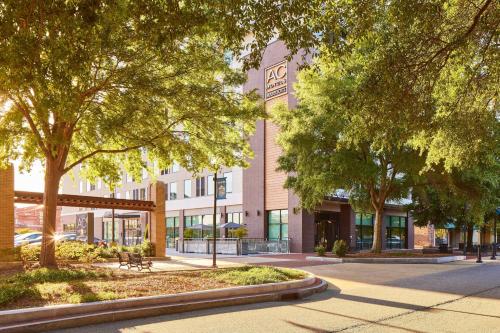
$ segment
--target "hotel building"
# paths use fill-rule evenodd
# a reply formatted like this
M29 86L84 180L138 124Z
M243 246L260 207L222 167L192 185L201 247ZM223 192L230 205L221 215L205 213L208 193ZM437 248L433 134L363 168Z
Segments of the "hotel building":
M257 122L256 132L249 141L255 155L247 169L236 167L222 169L218 176L227 179L227 198L218 201L217 220L219 224L233 222L245 225L249 238L270 239L290 239L290 252L312 252L319 239L326 239L328 251L336 239L344 239L352 249L369 249L372 243L374 215L354 212L346 197L334 196L327 198L313 213L298 208L299 199L292 191L282 188L287 175L276 171L280 149L275 140L279 130L269 119ZM166 184L166 207L167 247L175 247L175 240L182 237L184 228L199 224L211 225L213 216L213 174L206 171L195 177L184 169L175 164L169 168L158 172L157 179ZM285 58L288 53L283 41L275 40L268 45L259 68L250 70L243 91L258 90L265 102L265 107L268 111L276 102L284 102L292 109L297 103L293 91L293 85L302 56L298 55L288 62ZM111 222L111 211L94 211L94 236L109 241L113 239L124 244L134 244L142 240L147 224L147 213L116 212L114 228ZM413 220L401 206L387 204L384 215L383 248L413 248L414 241ZM63 193L110 197L111 193L99 182L94 185L79 177L77 169L73 179L65 175L62 184ZM121 186L113 195L118 198L147 200L151 178L145 173L143 179L134 181L124 172ZM60 231L73 231L78 228L77 216L87 211L77 208L63 207ZM201 229L201 236L210 235L210 231ZM219 236L224 237L226 231L221 229Z

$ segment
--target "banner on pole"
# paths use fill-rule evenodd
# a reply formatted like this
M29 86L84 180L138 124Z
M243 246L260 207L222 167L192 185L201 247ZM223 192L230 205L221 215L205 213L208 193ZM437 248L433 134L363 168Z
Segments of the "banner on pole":
M226 178L217 178L216 187L216 198L217 200L226 199Z

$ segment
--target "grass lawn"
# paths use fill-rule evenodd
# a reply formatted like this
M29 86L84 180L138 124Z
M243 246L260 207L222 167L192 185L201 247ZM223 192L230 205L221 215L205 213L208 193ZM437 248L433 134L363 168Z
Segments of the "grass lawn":
M61 268L57 270L39 269L28 271L12 271L0 272L0 310L41 306L57 304L79 303L118 299L133 297L170 294L235 286L279 282L304 278L304 273L295 270L262 266L250 266L234 268L220 269L213 271L174 272L142 273L104 268L91 267L73 265L65 268Z

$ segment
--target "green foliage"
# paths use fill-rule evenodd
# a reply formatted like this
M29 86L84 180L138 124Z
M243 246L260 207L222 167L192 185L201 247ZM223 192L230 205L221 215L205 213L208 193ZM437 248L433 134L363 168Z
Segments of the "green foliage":
M305 274L299 271L291 269L270 267L260 267L247 266L239 268L233 268L225 270L219 270L205 273L203 274L218 281L238 285L255 285L260 284L280 282L304 278Z
M184 229L183 236L185 239L189 239L194 237L194 230L192 229Z
M348 251L348 247L346 242L344 241L346 240L336 240L334 243L332 252L339 257L345 257Z
M35 232L38 230L34 230L29 228L17 228L19 229L15 229L15 233L16 232L19 234L23 234L28 233Z
M314 249L318 256L325 256L326 250L325 246L321 245L319 245L314 248Z
M40 257L41 247L42 246L34 246L26 245L20 247L20 257L22 261L38 261Z
M104 277L110 275L107 273L98 273L81 269L51 269L41 268L16 274L12 276L0 279L0 306L8 304L18 299L31 295L36 295L37 291L35 287L36 284L64 282L86 279Z
M241 227L234 230L231 230L231 233L232 237L238 238L240 239L244 238L248 235L248 231L245 227Z

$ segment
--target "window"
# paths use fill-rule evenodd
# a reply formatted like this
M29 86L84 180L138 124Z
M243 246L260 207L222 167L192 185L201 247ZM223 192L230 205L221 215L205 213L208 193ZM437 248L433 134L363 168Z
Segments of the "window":
M132 199L135 200L139 200L139 189L136 189L132 190Z
M242 212L234 212L232 213L227 213L227 223L232 223L243 224L243 216Z
M174 162L172 166L172 173L178 172L180 168L179 164L176 162Z
M201 196L205 196L205 177L200 177L196 179L196 195L197 197Z
M73 223L71 224L63 224L63 231L64 233L75 232L76 228L75 229L75 224Z
M361 250L362 249L368 249L372 247L373 241L373 226L374 214L366 214L356 213L355 221L356 231L356 248Z
M406 247L406 240L407 236L406 227L406 217L402 216L385 216L386 228L386 248L392 249L395 248L401 249Z
M170 172L169 168L164 168L166 169L161 169L160 171L160 175L165 175L170 173Z
M190 198L191 196L191 179L186 179L188 180L184 180L184 198Z
M127 191L125 193L125 199L130 199L130 193L131 192Z
M225 173L224 174L224 178L226 178L226 193L232 193L232 172L227 172Z
M83 181L80 181L79 184L79 193L83 193Z
M143 168L142 171L142 179L144 179L148 178L148 172L146 168Z
M102 187L102 180L100 177L97 182L97 189L101 189Z
M177 183L173 182L175 183L170 183L170 189L169 196L169 200L176 200L177 198Z
M166 244L167 248L175 248L175 240L178 239L179 235L179 217L167 217L166 220Z
M147 198L147 193L146 188L142 188L141 190L140 188L139 195L139 200L146 200Z
M121 198L121 193L116 193L116 198L119 199Z
M288 210L276 210L268 211L268 240L277 240L288 239Z
M214 195L214 177L213 175L209 175L207 178L208 184L207 195Z

